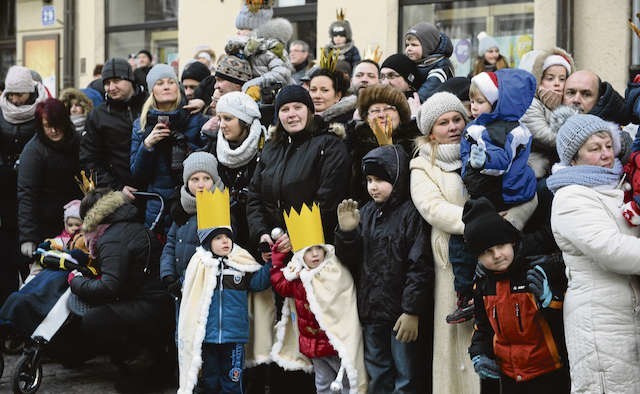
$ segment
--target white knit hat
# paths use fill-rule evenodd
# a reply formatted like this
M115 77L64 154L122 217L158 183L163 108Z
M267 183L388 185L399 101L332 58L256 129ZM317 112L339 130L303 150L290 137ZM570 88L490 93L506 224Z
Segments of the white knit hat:
M499 92L498 91L498 80L496 74L493 72L483 72L478 74L472 78L471 83L475 85L482 93L492 106L498 99Z
M35 84L32 78L31 72L28 68L20 66L11 66L8 71L5 80L5 91L8 93L30 93L34 92Z
M244 93L238 92L230 92L221 96L216 106L216 113L228 113L245 122L246 123L251 124L255 119L259 119L261 115L258 105L251 97Z
M567 71L568 76L571 72L571 66L568 60L564 57L560 55L555 54L547 57L546 57L544 61L542 70L543 72L552 66L557 65L563 66Z
M438 92L429 97L421 106L417 116L418 127L423 135L429 135L431 132L434 124L440 116L448 112L457 112L461 114L465 121L465 124L468 120L466 110L462 103L454 94L447 92Z
M64 221L65 223L67 219L71 217L80 219L81 218L80 213L80 207L81 201L79 200L73 200L69 202L64 206Z
M491 48L499 48L498 42L493 37L489 35L485 32L480 32L477 37L479 41L478 56L482 56Z

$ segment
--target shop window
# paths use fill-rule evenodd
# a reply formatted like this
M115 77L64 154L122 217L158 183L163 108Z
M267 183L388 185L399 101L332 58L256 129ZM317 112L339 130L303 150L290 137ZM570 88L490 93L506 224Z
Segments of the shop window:
M287 19L293 24L293 31L292 40L303 40L309 44L311 53L315 56L315 52L317 44L316 30L317 16L317 2L314 0L278 0L274 2L274 17L282 17Z
M403 35L409 28L419 22L424 21L433 23L450 37L455 48L451 60L455 67L457 76L465 76L469 74L478 56L478 42L477 35L483 31L495 38L499 45L500 53L506 57L511 67L517 67L522 56L527 52L533 49L533 33L534 5L533 1L504 0L449 1L401 0L399 43L399 48L404 49Z
M16 24L15 20L16 14L16 0L0 0L0 79L3 80L9 68L16 63L16 32L15 34Z

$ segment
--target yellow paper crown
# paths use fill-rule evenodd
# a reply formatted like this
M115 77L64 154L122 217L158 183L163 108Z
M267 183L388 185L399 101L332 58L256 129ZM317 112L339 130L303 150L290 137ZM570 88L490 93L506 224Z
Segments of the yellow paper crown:
M381 49L379 45L377 45L374 49L370 44L365 52L365 54L364 59L368 59L373 61L379 64L383 54Z
M198 230L220 227L226 227L231 228L230 213L230 201L228 188L221 190L215 187L213 192L208 190L200 191L196 193L197 224Z
M81 170L81 178L75 176L75 180L84 195L95 189L95 182L94 178L95 178L93 171L90 170L88 178L86 175L85 170Z
M337 65L340 53L340 50L336 48L332 49L322 48L319 63L320 68L328 70L332 72L335 71L336 65Z
M321 217L320 213L320 209L317 203L313 203L311 210L306 204L303 204L299 213L292 207L289 214L285 211L283 214L288 233L294 252L296 252L307 247L315 245L321 245L325 243Z

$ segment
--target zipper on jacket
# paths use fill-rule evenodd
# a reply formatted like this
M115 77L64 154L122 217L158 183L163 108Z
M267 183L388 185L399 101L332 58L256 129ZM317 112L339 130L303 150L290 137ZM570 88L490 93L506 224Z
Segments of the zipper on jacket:
M518 303L516 303L515 306L515 312L520 330L522 332L524 332L523 326L521 318L521 314L520 307Z
M498 317L497 310L497 306L495 305L493 306L493 310L492 312L494 320L495 320L498 331L498 333L501 333L501 330Z
M223 273L224 265L222 259L219 260L220 264L220 284L219 317L219 339L218 343L222 343L222 313L223 293L224 288L223 285L223 277L224 277Z

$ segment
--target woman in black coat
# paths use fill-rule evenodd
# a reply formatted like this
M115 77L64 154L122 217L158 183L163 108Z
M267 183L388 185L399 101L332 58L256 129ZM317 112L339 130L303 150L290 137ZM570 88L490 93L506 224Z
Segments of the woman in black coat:
M337 223L336 210L337 206L347 195L351 167L351 163L346 147L336 132L344 133L343 128L339 127L330 128L318 116L314 117L314 105L308 92L303 87L291 85L282 89L276 98L275 109L278 116L275 128L264 147L250 185L247 211L250 233L253 238L271 244L275 241L270 236L272 228L279 227L284 228L283 211L294 207L299 212L303 203L310 204L317 202L320 207L326 243L332 243L334 229ZM290 246L287 239L284 246Z
M65 204L72 200L82 198L82 193L74 178L79 173L79 140L63 103L56 99L50 98L36 105L36 133L26 145L19 158L17 189L18 203L18 231L22 254L28 255L35 250L35 246L45 238L57 236L64 228L63 216Z

